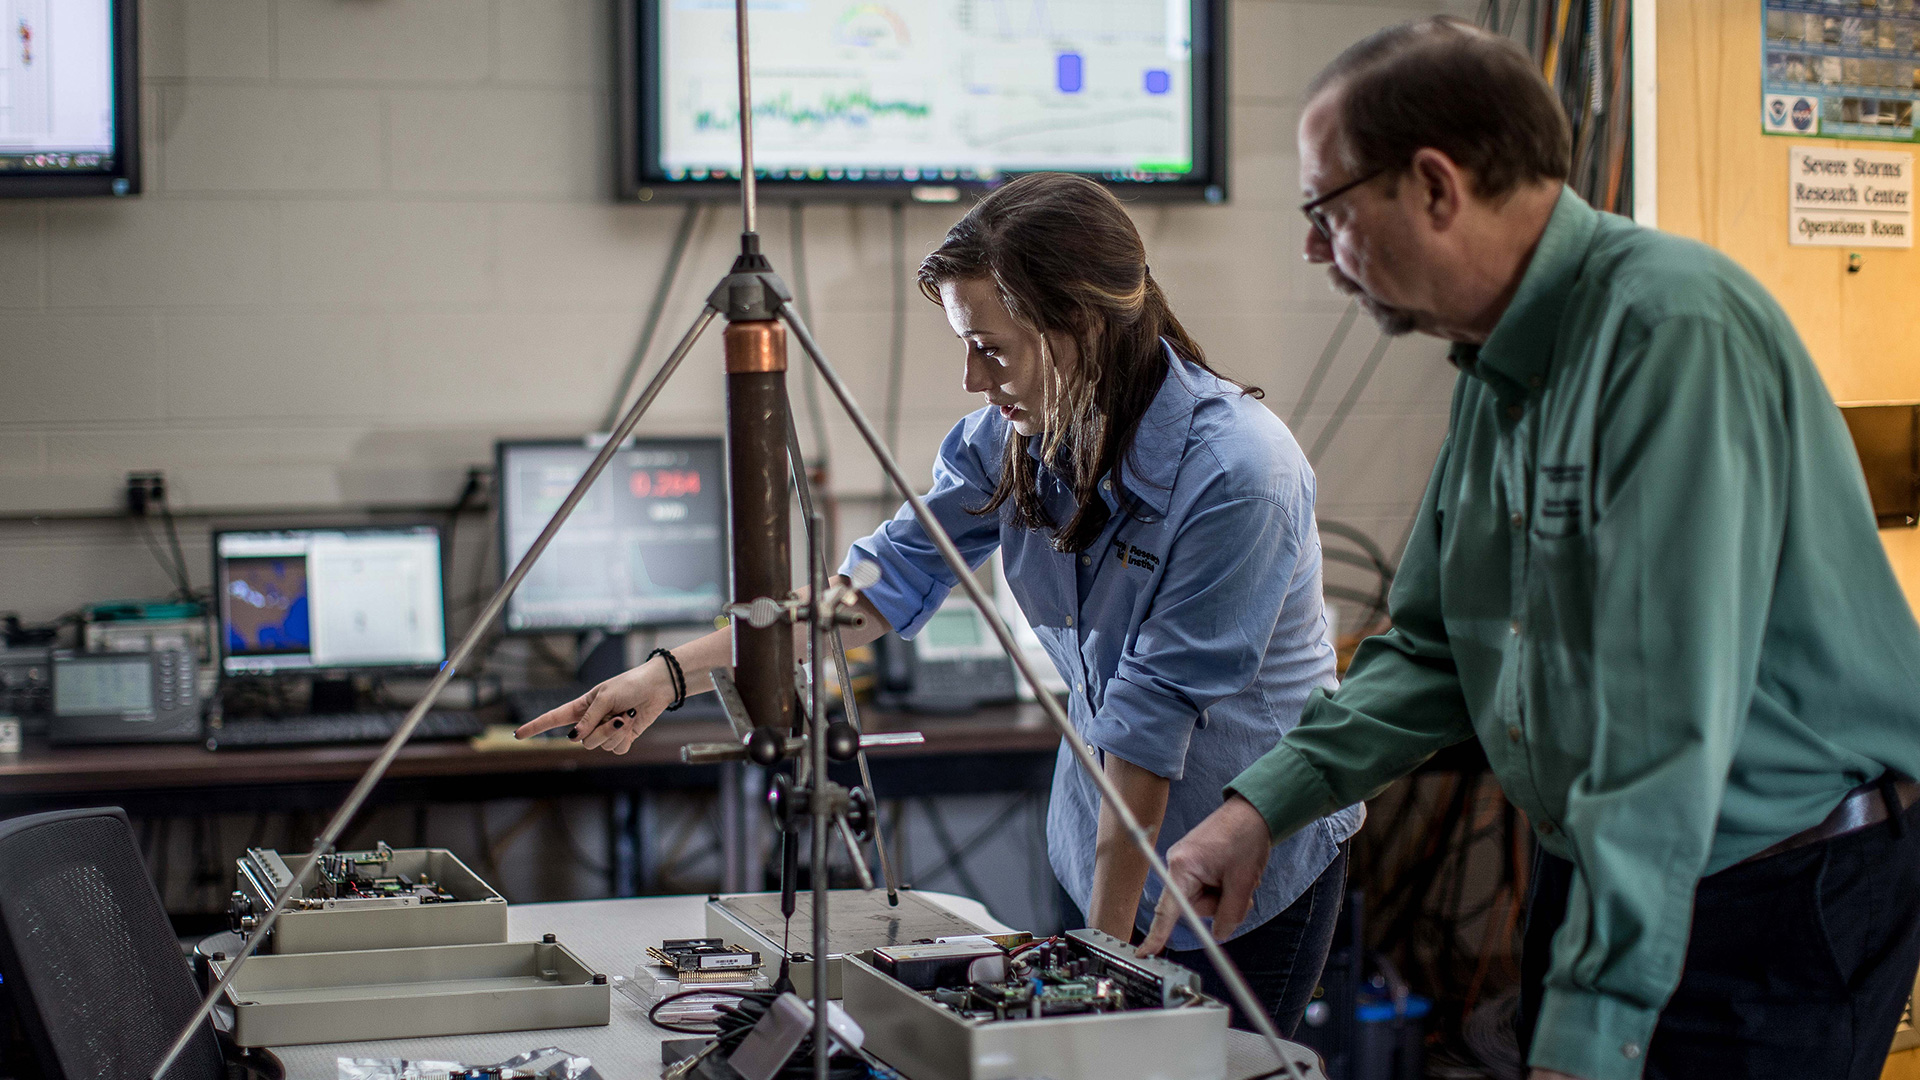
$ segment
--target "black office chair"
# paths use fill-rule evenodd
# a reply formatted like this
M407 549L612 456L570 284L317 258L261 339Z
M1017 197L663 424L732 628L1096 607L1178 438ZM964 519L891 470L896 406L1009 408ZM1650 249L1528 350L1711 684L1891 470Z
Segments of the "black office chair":
M14 1002L19 1022L47 1080L146 1080L201 999L143 862L123 809L104 808L43 813L0 822L0 977ZM212 1025L206 1023L168 1074L167 1080L228 1080L228 1064Z

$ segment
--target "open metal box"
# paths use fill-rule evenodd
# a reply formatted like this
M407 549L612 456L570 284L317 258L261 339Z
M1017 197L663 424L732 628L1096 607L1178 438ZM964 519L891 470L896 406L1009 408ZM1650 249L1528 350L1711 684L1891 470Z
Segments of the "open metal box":
M342 891L329 885L324 867L293 898L258 951L283 954L507 942L507 901L447 849L391 849L383 844L373 851L342 852L330 857L335 865L348 868L377 867L378 877L434 884L454 899L423 902L414 895L371 896L331 895ZM230 914L235 932L251 933L253 921L266 913L307 855L284 857L274 850L253 848L237 861L237 873Z
M597 974L550 936L546 941L442 946L391 950L258 955L245 965L228 990L226 1004L234 1009L234 1041L243 1048L607 1025L610 1013L610 987L605 975ZM223 977L231 961L214 961L215 978Z
M1042 1075L1054 1080L1220 1080L1225 1076L1228 1009L1206 997L1181 1007L999 1021L967 1019L930 1000L872 967L870 953L845 957L842 966L842 1005L865 1032L865 1049L915 1080L1001 1080Z

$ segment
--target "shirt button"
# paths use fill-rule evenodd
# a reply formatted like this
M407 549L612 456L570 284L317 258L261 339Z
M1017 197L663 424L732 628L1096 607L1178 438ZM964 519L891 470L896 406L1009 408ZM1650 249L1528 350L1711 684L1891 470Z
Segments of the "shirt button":
M1524 523L1523 514L1516 512L1511 515L1510 521L1511 527L1517 530L1523 527Z
M1519 635L1521 632L1521 623L1517 620L1510 622L1510 633L1514 635Z
M1517 743L1521 740L1522 732L1518 725L1510 725L1507 729L1507 735L1511 741Z
M1621 1051L1624 1057L1630 1060L1637 1059L1641 1053L1641 1048L1638 1043L1628 1042L1622 1046Z
M1102 485L1103 490L1111 490L1112 485L1110 479L1106 479L1102 481Z
M1067 627L1073 627L1074 623L1074 616L1066 616L1065 622Z
M1076 692L1084 692L1084 683L1076 683L1075 688Z
M1509 418L1517 421L1522 417L1524 411L1521 405L1516 403L1508 406L1506 412Z
M1090 565L1092 561L1091 555L1082 555L1080 561L1082 565Z

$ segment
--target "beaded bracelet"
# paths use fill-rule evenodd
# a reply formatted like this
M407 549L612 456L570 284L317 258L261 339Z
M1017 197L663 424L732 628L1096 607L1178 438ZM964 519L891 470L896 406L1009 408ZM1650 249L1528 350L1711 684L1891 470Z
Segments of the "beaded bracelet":
M646 657L649 661L656 656L662 658L669 673L670 681L674 690L674 701L664 709L669 712L677 710L685 704L687 693L684 673L677 659L668 648L656 648Z

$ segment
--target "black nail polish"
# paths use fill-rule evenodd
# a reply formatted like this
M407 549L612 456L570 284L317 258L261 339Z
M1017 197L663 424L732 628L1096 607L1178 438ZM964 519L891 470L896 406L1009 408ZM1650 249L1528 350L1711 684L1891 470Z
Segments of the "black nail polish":
M578 726L576 725L569 730L568 737L571 740L578 740L580 736Z
M612 723L612 726L616 729L620 729L624 727L624 720L616 718Z
M637 713L637 708L629 708L625 715L630 718L636 717Z

